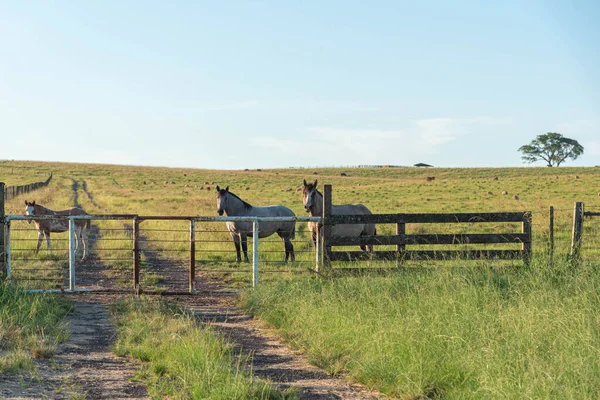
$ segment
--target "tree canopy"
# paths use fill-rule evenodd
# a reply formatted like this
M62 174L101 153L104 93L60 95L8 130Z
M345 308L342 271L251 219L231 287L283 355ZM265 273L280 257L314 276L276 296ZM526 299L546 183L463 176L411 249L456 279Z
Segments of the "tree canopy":
M522 158L525 161L530 163L542 160L546 162L548 167L556 166L557 167L568 158L575 160L584 152L584 148L576 140L564 137L561 133L549 132L545 134L539 135L527 145L521 146L518 150L523 153Z

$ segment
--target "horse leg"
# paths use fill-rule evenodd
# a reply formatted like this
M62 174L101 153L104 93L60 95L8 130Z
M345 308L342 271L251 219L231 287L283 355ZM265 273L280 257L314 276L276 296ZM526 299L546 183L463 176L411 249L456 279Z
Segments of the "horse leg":
M49 232L45 232L45 235L47 243L47 247L50 253L51 249L50 232L48 231Z
M80 233L81 240L83 247L83 252L82 261L86 258L87 254L87 229L84 227L82 227Z
M240 237L237 235L232 234L232 236L236 250L236 262L239 263L241 262L240 245Z
M285 257L285 262L287 263L289 258L291 258L292 263L293 262L295 261L294 248L292 243L289 237L284 239Z
M41 246L42 240L43 242L44 232L42 231L38 231L38 239L36 247L35 254L38 254L39 250Z
M245 262L249 262L249 260L247 250L247 235L244 233L242 233L241 236L242 248L244 255L244 260Z
M75 228L75 236L74 234L75 242L75 257L77 254L79 249L80 243L80 237L79 239L80 232L78 229L77 225Z

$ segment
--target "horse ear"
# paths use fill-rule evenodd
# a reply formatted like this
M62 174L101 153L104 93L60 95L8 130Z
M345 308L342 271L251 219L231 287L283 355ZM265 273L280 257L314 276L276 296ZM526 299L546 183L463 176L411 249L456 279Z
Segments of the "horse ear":
M304 186L307 187L308 185L305 179L303 181Z
M216 191L220 191L220 188L217 184L216 189Z
M315 180L315 181L313 185L316 189L318 182L318 181L319 180Z
M32 203L31 201L31 205L34 206L35 206L35 199Z
M29 205L27 200L25 200L25 205Z
M229 192L229 186L227 186L225 190L227 192Z

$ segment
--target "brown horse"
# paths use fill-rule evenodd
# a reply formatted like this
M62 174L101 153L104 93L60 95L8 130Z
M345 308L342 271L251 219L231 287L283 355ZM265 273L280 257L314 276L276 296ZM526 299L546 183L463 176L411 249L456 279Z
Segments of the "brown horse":
M38 232L38 239L35 253L38 254L44 235L46 238L48 250L51 250L50 235L51 232L65 232L69 230L69 223L67 219L45 220L39 220L33 219L36 225ZM35 201L31 202L25 201L26 206L25 210L25 214L29 216L71 216L88 215L82 208L73 208L66 210L54 211L35 203ZM81 242L83 249L83 253L82 260L86 258L87 252L87 239L85 229L89 229L90 225L90 220L75 220L75 231L76 245L75 254L77 254Z

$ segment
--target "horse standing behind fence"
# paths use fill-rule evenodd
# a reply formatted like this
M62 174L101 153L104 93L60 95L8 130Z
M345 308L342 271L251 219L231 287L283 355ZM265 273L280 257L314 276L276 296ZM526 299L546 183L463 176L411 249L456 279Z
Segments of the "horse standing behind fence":
M281 205L257 207L259 206L253 206L241 199L236 195L229 191L229 186L222 190L218 185L216 189L218 193L217 200L217 211L219 215L236 216L279 217L295 217L293 211L288 208ZM259 222L259 238L268 237L276 232L284 242L285 258L286 263L290 258L293 262L295 259L293 245L290 240L295 238L295 221L289 221L285 222ZM252 235L253 227L252 222L227 222L226 224L234 242L237 256L236 261L241 263L240 244L240 240L244 256L245 262L249 262L247 251L247 236Z
M44 235L46 238L48 249L51 251L50 232L65 232L69 230L69 221L65 218L53 220L34 220L38 233L38 239L35 253L38 254ZM25 210L25 214L31 216L71 216L88 215L82 208L73 208L66 210L54 211L35 203L35 201L31 202L25 201L26 206ZM90 220L75 220L75 231L76 245L75 254L77 254L81 242L83 249L82 261L87 255L87 236L85 230L90 228Z
M323 217L323 196L317 189L318 180L315 180L313 184L308 184L304 179L303 200L305 210L310 213L311 217ZM376 235L376 228L375 224L369 223L364 224L338 224L332 226L331 234L334 236L372 236ZM332 215L372 215L371 211L363 204L346 204L344 205L332 205ZM322 222L309 222L308 227L312 234L313 242L317 241L317 231L321 237L323 235ZM365 246L361 245L363 251L367 250L372 253L374 249L372 245Z

